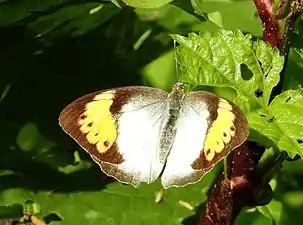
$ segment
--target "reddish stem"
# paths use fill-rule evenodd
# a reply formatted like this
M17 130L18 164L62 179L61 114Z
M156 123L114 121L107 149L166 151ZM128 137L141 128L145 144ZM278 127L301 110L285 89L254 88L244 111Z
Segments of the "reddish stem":
M289 33L292 28L294 22L298 16L302 12L303 6L303 0L280 0L279 4L276 11L274 12L274 0L254 0L254 2L258 11L259 16L262 22L263 30L263 41L270 43L274 47L279 48L282 54L287 53L288 41Z
M273 46L280 46L281 41L278 36L278 29L279 31L278 21L272 16L273 4L274 2L271 0L254 0L254 2L258 10L258 13L260 18L262 22L263 30L263 40L269 43Z
M224 180L224 176L222 173L213 188L206 205L206 209L202 215L200 221L199 225L229 224L233 224L236 217L244 206L267 203L270 199L265 199L264 188L259 174L256 169L257 164L264 151L264 148L259 147L253 142L249 142L247 141L232 152L228 159L228 181ZM266 188L266 195L268 192Z
M271 189L263 175L268 171L258 171L257 165L265 149L252 142L247 141L241 146L240 146L231 153L228 159L228 181L225 180L222 173L216 182L211 192L207 201L205 210L202 214L200 220L199 225L229 225L233 224L237 216L245 206L254 206L266 204L271 200L272 194ZM274 0L254 0L260 18L263 26L263 40L280 49L281 54L286 54L288 47L288 35L296 18L303 11L303 0L281 0L275 13L273 9Z

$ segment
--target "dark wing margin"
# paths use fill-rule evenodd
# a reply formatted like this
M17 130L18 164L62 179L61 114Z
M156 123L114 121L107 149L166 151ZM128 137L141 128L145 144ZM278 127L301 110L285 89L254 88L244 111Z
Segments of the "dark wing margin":
M121 182L138 186L141 181L131 173L121 170L121 166L127 161L123 157L123 151L119 150L117 139L119 136L119 119L124 113L138 111L149 105L165 100L167 96L167 92L155 88L140 86L130 86L102 91L89 94L79 98L64 108L59 117L59 123L63 130L69 135L85 150L107 175L113 177ZM129 127L129 133L132 133L132 127ZM100 137L101 142L95 136Z
M86 133L84 133L80 130L80 126L78 122L81 119L85 119L86 116L84 114L87 104L94 101L95 96L103 92L102 92L97 92L86 95L79 98L64 108L59 117L59 123L63 130L71 137L88 153L93 156L97 158L102 158L102 161L109 162L115 164L119 164L123 162L123 158L122 155L118 154L117 149L114 143L109 150L102 154L98 150L95 144L89 143L86 137ZM118 109L116 108L116 109L118 113Z
M197 128L194 132L200 132L197 130L201 130L201 137L205 135L205 137L201 139L201 147L195 150L191 144L199 138L199 134L196 133L190 134L190 131L186 132L190 135L187 139L188 143L188 150L186 145L185 149L175 152L175 160L179 159L182 154L197 154L196 158L193 158L193 161L189 162L189 168L184 164L182 165L186 171L175 171L173 167L177 166L175 161L169 161L173 155L169 155L166 167L162 176L162 184L164 188L175 187L182 187L200 181L206 173L208 173L213 167L233 150L240 145L247 139L249 132L248 123L246 118L239 108L233 103L221 98L216 95L209 92L198 91L187 94L184 99L185 107L190 108L199 116L201 120L197 120L197 124L201 121L206 121L206 132L205 127ZM196 137L190 142L189 140L194 136ZM206 109L208 111L208 115L204 113ZM179 163L182 164L183 161Z
M226 128L233 132L234 132L229 142L224 143L224 147L220 152L216 152L211 160L207 160L206 155L207 151L210 151L210 149L205 149L205 145L204 145L199 157L194 161L192 165L193 169L200 171L203 171L203 174L207 172L223 158L227 156L230 152L243 143L247 138L249 134L249 129L247 119L243 113L235 103L225 100L219 97L214 94L207 92L192 92L195 94L192 97L197 100L202 98L206 102L210 111L210 120L209 124L208 135L211 128L215 121L219 119L220 115L218 115L218 111L221 102L227 103L231 106L229 111L234 115L233 126ZM224 109L224 103L220 108ZM222 131L224 134L224 129ZM218 137L220 136L218 133Z

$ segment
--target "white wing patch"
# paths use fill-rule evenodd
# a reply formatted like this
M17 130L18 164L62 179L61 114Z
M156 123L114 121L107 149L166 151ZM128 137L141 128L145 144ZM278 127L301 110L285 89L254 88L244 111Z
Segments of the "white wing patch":
M149 105L134 111L131 108L131 103L127 104L125 109L121 108L123 112L119 118L119 126L118 130L119 134L117 140L117 144L119 147L119 153L122 154L125 161L121 164L117 165L117 169L130 175L131 175L132 179L130 183L135 186L139 186L141 182L148 183L154 182L158 177L163 169L164 164L159 161L160 136L167 121L168 120L166 102L162 100L162 102L153 103Z
M170 152L168 156L165 168L161 178L162 185L166 189L172 186L184 186L190 183L194 183L200 180L202 178L197 176L196 172L191 166L196 159L199 158L200 153L203 148L208 126L209 111L207 110L207 106L202 101L199 105L199 110L195 110L191 107L189 105L185 105L180 113L180 117L177 123L177 131L174 143Z

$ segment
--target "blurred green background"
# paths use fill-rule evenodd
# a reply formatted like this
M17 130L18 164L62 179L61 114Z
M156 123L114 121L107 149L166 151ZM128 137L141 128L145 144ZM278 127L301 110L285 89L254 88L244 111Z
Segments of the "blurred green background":
M205 200L216 175L216 169L210 173L199 183L185 188L172 188L163 192L163 200L158 205L155 201L155 195L162 193L160 184L144 185L138 189L118 183L102 174L99 168L77 144L62 131L58 124L58 115L67 104L81 95L108 88L130 85L151 85L168 90L176 80L175 63L172 40L168 34L177 33L185 35L189 32L214 31L219 28L238 29L245 33L250 33L256 38L261 38L262 28L253 1L207 0L194 1L178 0L165 5L168 1L146 1L124 1L134 7L124 7L121 2L101 1L84 1L56 0L48 1L28 0L0 0L0 135L0 220L10 218L19 218L25 211L35 215L49 224L112 224L197 224ZM303 217L303 165L301 160L286 164L275 180L274 200L267 206L250 209L242 213L236 224L301 224ZM302 20L298 20L291 41L292 46L285 74L284 89L296 88L303 83L303 51Z

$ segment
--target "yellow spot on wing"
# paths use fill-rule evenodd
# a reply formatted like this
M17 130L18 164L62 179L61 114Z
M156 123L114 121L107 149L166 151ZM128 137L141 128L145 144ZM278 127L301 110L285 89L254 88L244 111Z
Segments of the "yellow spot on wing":
M85 133L87 141L92 144L96 145L97 150L101 153L105 153L113 144L116 140L117 136L117 132L115 123L115 119L110 111L110 108L113 102L114 97L115 93L114 91L108 91L95 96L94 100L86 105L86 107L81 119L77 120L80 127L81 132Z
M95 96L94 99L95 100L111 100L113 99L115 95L115 91L113 90L109 90L111 91L107 91Z
M216 153L220 153L224 148L226 144L230 142L232 138L235 134L234 123L235 116L233 112L232 111L232 106L226 100L222 99L220 99L218 106L217 114L217 118L212 124L207 134L204 146L204 150L205 158L209 161L211 161L214 157Z

